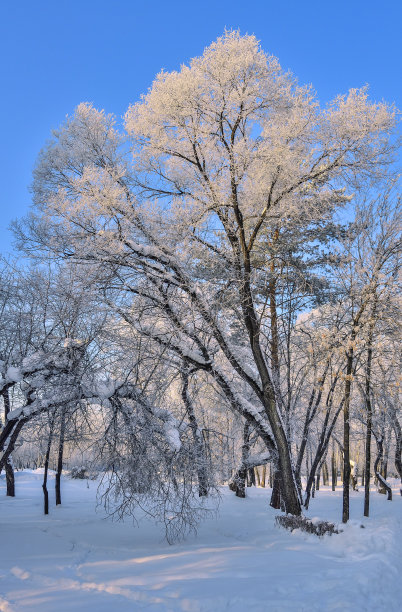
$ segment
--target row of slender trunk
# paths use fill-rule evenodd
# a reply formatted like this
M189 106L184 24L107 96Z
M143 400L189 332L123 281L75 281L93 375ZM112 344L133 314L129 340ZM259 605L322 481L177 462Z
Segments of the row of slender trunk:
M21 420L10 429L10 434L7 438L7 447L2 458L2 466L4 466L6 477L6 495L10 497L15 497L15 479L12 456L18 437L24 425L29 419L21 419ZM60 428L58 441L57 458L57 465L55 477L55 501L56 505L61 505L61 477L63 469L63 459L65 438L67 410L62 410L60 418ZM44 460L44 475L42 484L42 488L44 496L44 514L49 514L49 494L47 486L51 449L54 437L55 415L53 414L49 423L49 433ZM7 425L12 425L7 417L10 411L10 400L7 388L2 391L2 395L4 404L5 421ZM5 427L2 433L8 434Z

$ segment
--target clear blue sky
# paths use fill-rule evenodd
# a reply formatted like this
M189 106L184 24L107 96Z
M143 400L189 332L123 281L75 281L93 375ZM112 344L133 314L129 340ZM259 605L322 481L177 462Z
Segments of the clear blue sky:
M0 179L0 253L11 251L12 238L7 228L11 220L25 214L30 204L29 184L36 156L50 134L81 101L88 101L120 117L129 105L145 92L160 69L173 70L197 55L227 28L239 28L242 33L255 33L264 50L277 56L284 68L291 69L301 83L312 83L323 103L353 87L369 84L372 99L393 102L402 110L402 0L241 0L163 1L111 0L2 0L0 11L1 113L2 117Z

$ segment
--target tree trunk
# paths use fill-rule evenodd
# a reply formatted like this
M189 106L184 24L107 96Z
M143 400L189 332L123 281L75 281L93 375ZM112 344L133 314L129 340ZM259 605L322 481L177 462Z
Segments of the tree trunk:
M387 478L388 459L389 457L389 445L390 441L388 436L387 438L385 448L384 457L383 457L381 473L385 481Z
M281 507L281 494L280 473L277 471L275 471L274 475L272 491L270 503L270 506L274 508L275 509L280 509Z
M351 471L351 480L353 491L358 491L358 487L357 489L358 483L358 469L356 465L355 465Z
M63 466L63 459L64 445L65 433L66 415L66 411L64 408L61 415L60 432L58 451L57 466L55 481L55 496L56 506L61 504L61 477Z
M346 355L347 355L346 375L344 397L344 424L343 457L343 497L342 522L345 523L349 520L349 504L350 482L351 469L350 468L350 401L353 373L354 349L354 345L358 332L358 327L360 319L364 312L367 305L367 301L363 301L353 320L350 342Z
M310 472L308 475L306 486L304 503L304 507L308 510L310 498L314 498L316 490L319 490L320 482L320 474L322 467L326 460L326 456L331 435L339 413L343 404L337 410L337 412L330 427L325 436L326 426L321 433L319 443L317 447L315 456L312 462Z
M25 424L30 420L29 416L21 418L10 420L6 423L0 434L0 474L5 467L10 456L13 451L20 432Z
M370 493L370 480L371 458L371 448L372 426L372 410L370 394L371 392L371 374L372 352L372 332L369 336L369 345L367 353L367 360L365 382L366 418L366 429L365 452L365 465L364 469L365 477L365 481L364 512L364 516L369 517Z
M281 475L280 483L281 489L281 496L286 512L295 515L301 515L301 505L293 467L291 457L289 443L279 413L277 393L279 393L276 383L275 372L273 381L269 372L264 353L260 343L260 331L258 317L254 308L253 299L250 282L251 270L250 252L244 241L244 234L241 235L241 243L244 266L244 274L241 289L241 298L244 320L248 333L252 352L261 380L262 386L260 396L271 428L277 451L277 469Z
M342 399L334 414L332 416L333 394L338 374L332 384L326 400L326 410L318 444L308 477L306 487L304 505L307 510L310 498L313 484L314 482L314 491L315 489L315 477L317 470L320 472L323 462L325 462L329 444L336 423L344 404L345 398Z
M376 475L378 480L381 484L382 487L384 491L380 490L381 494L383 492L387 492L387 499L391 501L392 501L392 490L391 488L384 478L380 472L376 472Z
M51 423L49 435L47 448L45 457L44 470L44 475L42 487L44 495L44 513L46 516L49 512L49 498L47 486L48 471L51 446L52 438L53 423Z
M325 461L324 460L322 472L323 474L323 482L324 486L328 486L329 482L329 476L327 462Z
M304 453L306 453L306 476L308 477L310 471L308 467L307 448L308 439L310 426L320 406L323 394L324 384L329 371L330 360L328 359L322 375L318 379L316 383L319 387L314 387L311 393L305 414L302 438L300 447L297 454L296 469L296 481L301 495L301 469ZM328 392L326 400L326 414L322 431L320 436L321 440L325 439L326 432L333 403L334 392L339 378L339 371L333 379ZM334 423L329 427L332 430ZM325 444L323 448L325 451ZM337 417L336 415L335 422Z
M237 470L231 482L229 484L229 488L234 492L237 497L244 498L246 497L246 486L247 468L242 467Z
M11 456L10 454L5 463L6 483L6 495L11 497L15 497L15 479L13 465ZM8 419L8 415L10 411L10 401L9 390L6 386L2 391L1 396L2 394L4 405L4 422L6 423Z
M350 481L351 470L350 463L350 401L354 353L353 344L356 334L352 332L351 345L348 352L347 361L344 401L344 427L343 450L343 497L342 518L342 522L346 524L349 519L349 513Z
M256 483L254 469L252 468L248 468L247 477L247 487L249 487L256 486Z
M379 467L381 463L383 455L383 439L379 437L377 438L376 436L377 454L374 464L375 484L378 484L378 478L377 474L379 473Z
M14 472L11 460L11 458L8 458L7 462L5 463L6 483L6 495L11 497L15 497L15 479Z
M250 424L246 421L244 425L243 434L242 456L241 461L241 466L237 471L232 481L229 485L229 488L234 491L237 497L244 498L246 497L246 480L248 475L249 469L248 462L250 446Z
M394 427L396 440L395 447L395 467L399 475L400 479L402 486L402 433L401 427L397 418L395 414L394 421ZM402 487L401 485L400 490L401 497L402 495Z
M337 481L337 466L335 453L334 442L333 440L332 449L331 465L332 485L332 491L336 491Z
M208 465L205 449L205 441L203 437L196 418L194 408L188 391L189 379L189 374L186 368L182 372L182 398L188 416L193 438L195 451L197 476L198 480L198 491L199 497L204 497L208 496L209 488Z

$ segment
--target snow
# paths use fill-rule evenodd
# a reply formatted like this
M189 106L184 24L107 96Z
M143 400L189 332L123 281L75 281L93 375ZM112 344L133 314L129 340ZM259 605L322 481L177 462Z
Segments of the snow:
M23 407L20 407L16 409L9 412L8 415L8 419L11 420L19 418L20 415L23 414Z
M11 366L7 369L5 380L6 378L6 383L11 382L19 382L22 380L23 376L20 368Z
M96 482L63 479L63 506L54 508L52 473L49 485L51 501L50 516L42 515L41 470L16 472L17 495L15 499L6 498L4 476L0 476L0 612L36 611L46 612L89 611L99 612L145 610L149 611L218 612L229 610L234 612L333 611L400 611L402 598L402 561L400 551L402 540L402 502L396 481L393 502L373 491L371 498L371 519L362 519L363 492L351 492L351 520L342 533L320 539L297 530L291 533L274 526L274 517L278 512L269 507L269 489L248 488L246 500L237 498L225 488L218 518L210 518L200 526L198 535L170 547L163 539L162 531L147 520L141 520L138 528L129 523L114 523L105 519L101 507L95 512ZM310 517L339 521L342 501L340 488L334 493L324 486L310 504Z
M31 354L23 359L22 364L24 371L28 371L36 369L45 366L46 362L46 354L42 351L38 351Z
M181 443L180 436L178 429L172 426L170 422L164 424L164 429L166 438L168 443L170 447L173 451L179 451L181 447Z
M109 379L108 380L102 381L97 382L94 389L90 394L102 399L108 399L116 392L117 382Z

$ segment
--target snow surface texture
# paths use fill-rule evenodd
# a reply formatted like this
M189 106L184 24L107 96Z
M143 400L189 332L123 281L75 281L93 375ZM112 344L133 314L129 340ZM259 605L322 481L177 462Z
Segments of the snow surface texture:
M268 506L269 489L247 489L248 499L238 499L224 488L219 518L206 520L200 527L198 536L171 547L163 540L162 531L145 519L136 528L130 522L116 523L106 520L101 509L94 511L97 482L63 479L63 507L51 505L49 517L42 516L41 472L16 472L17 499L6 498L4 476L0 476L0 612L36 611L49 612L85 611L89 612L132 611L236 612L329 611L398 611L402 609L402 501L396 485L393 502L373 491L371 498L372 519L362 519L363 493L351 492L351 521L340 535L326 536L322 539L297 531L291 533L274 526L274 517L278 512ZM341 513L341 490L333 493L325 486L311 503L309 517L338 521Z

